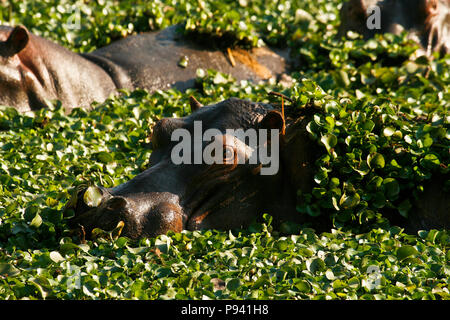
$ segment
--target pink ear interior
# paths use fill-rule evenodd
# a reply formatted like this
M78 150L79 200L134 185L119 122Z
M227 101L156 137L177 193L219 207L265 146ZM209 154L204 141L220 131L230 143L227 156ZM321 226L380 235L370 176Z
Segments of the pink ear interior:
M19 53L21 51L25 48L29 41L29 34L26 28L22 26L16 26L11 32L7 40L7 42L11 47L11 48L15 54Z

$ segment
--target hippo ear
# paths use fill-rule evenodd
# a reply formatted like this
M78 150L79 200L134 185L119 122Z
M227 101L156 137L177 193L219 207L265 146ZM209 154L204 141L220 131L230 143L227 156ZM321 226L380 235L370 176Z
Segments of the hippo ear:
M283 134L285 130L285 121L283 116L279 111L271 110L273 111L269 111L263 119L260 124L260 128L267 129L279 129Z
M23 50L25 48L29 41L29 35L28 31L25 27L21 26L16 26L12 31L9 36L6 42L10 47L13 53L16 54Z
M366 19L367 17L367 12L366 14L367 8L365 4L364 5L364 0L350 0L348 4L349 8L350 16L351 19L360 20Z
M196 97L190 96L189 99L190 104L192 112L193 112L201 108L203 105L194 98Z
M437 0L425 0L424 3L425 1L424 8L425 6L425 11L428 17L429 16L433 15L436 13L438 5Z

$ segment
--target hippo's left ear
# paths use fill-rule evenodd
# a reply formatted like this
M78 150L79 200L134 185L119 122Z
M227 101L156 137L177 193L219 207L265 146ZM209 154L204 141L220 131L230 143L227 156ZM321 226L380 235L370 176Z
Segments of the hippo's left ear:
M11 32L6 42L10 47L13 53L13 54L17 54L25 48L29 41L29 33L27 29L25 27L21 26L16 26Z
M203 106L199 101L194 98L196 97L190 96L189 99L190 104L191 108L192 113L193 112L199 109Z
M285 131L285 120L282 114L278 111L273 110L268 112L261 122L259 126L260 128L267 129L279 129L282 135Z

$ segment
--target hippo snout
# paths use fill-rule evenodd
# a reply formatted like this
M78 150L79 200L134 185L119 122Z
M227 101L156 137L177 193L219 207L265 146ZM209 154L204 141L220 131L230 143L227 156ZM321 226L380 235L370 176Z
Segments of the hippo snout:
M71 219L69 223L72 228L76 228L83 227L86 237L90 237L91 233L94 228L98 228L108 231L113 230L122 221L124 224L121 235L132 238L145 237L150 237L165 233L169 230L179 231L183 231L183 219L181 207L175 202L161 194L148 195L144 199L129 197L121 195L115 195L105 188L100 186L83 189L78 192L72 206L68 205L68 207L74 210L75 216Z
M73 205L67 207L74 210L75 215L73 219L70 220L70 226L74 228L82 226L85 231L87 236L89 236L94 228L100 228L104 230L111 230L115 228L120 221L129 221L133 211L129 202L126 198L119 196L113 196L106 188L100 187L90 187L77 192L76 201L72 200ZM123 231L131 227L129 222Z
M144 228L143 233L148 236L154 236L167 233L167 231L171 230L177 232L181 232L183 229L183 219L182 210L180 206L176 204L169 202L161 202L152 209L145 219L145 224Z

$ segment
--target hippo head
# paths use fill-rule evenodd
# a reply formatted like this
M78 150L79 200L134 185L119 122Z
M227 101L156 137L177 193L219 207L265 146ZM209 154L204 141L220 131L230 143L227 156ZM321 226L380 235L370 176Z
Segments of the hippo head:
M191 100L192 114L182 118L168 118L160 120L154 127L151 140L153 148L149 168L126 183L113 188L94 187L99 199L96 204L90 206L85 201L87 189L79 191L68 207L74 210L73 226L82 226L88 235L95 227L111 231L120 221L124 222L122 234L132 238L152 236L172 231L207 229L230 229L248 226L265 212L272 215L275 224L285 221L299 222L300 215L295 212L295 190L291 186L291 179L286 173L286 166L282 156L284 148L284 116L269 105L232 98L219 103L201 107L195 100ZM256 135L258 142L254 144Z
M340 14L341 18L341 22L339 30L339 36L344 36L348 30L358 32L366 38L370 38L379 33L388 33L399 34L403 31L407 31L410 38L418 42L429 56L433 52L438 52L445 54L450 51L450 0L349 0L343 4Z
M34 108L39 108L45 105L44 97L47 97L45 86L50 83L50 78L45 68L42 68L43 61L36 53L36 49L26 28L19 26L13 28L0 26L0 105L17 106L19 111L28 111L30 105Z
M39 109L45 107L50 100L60 100L67 109L75 107L88 107L92 101L104 101L116 88L113 81L102 68L61 46L32 34L24 26L17 26L13 28L6 26L0 26L0 104L14 107L21 112Z

